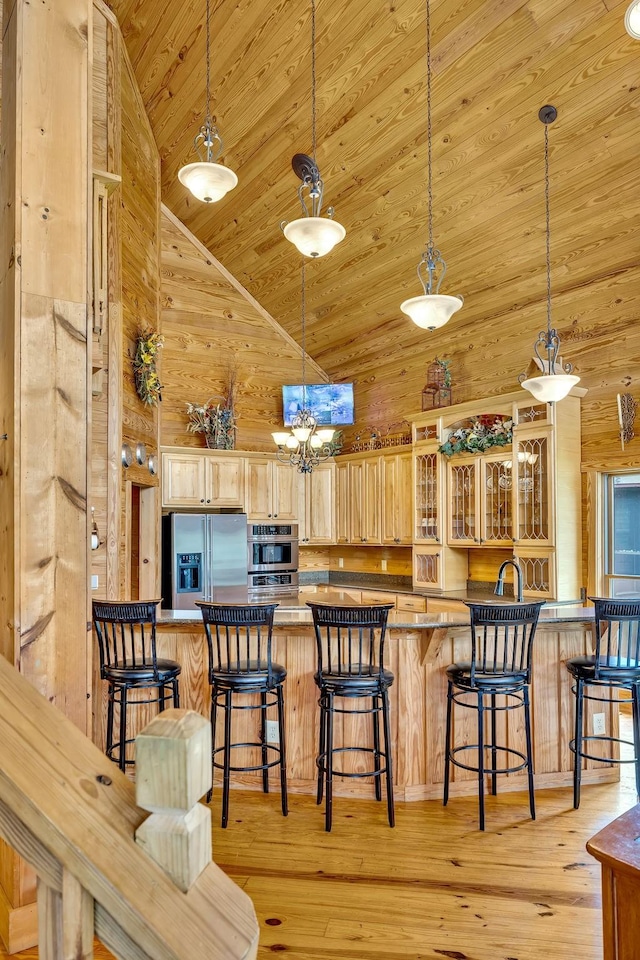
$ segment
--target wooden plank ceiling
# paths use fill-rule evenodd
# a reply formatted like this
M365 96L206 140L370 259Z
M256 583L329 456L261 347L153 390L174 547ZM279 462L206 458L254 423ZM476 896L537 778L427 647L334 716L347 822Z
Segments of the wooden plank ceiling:
M593 284L604 290L599 323L615 298L615 280L636 268L640 203L637 187L637 149L640 66L640 45L624 32L625 0L432 0L434 212L435 239L450 267L442 292L464 294L465 306L439 334L418 330L398 309L402 299L421 293L415 274L427 233L425 0L317 0L318 163L326 185L325 198L347 230L345 242L309 268L307 350L332 377L367 383L384 362L401 375L419 353L422 367L437 353L472 350L480 339L486 362L496 375L495 392L504 391L530 357L534 338L545 323L543 128L536 115L542 103L555 103L560 115L550 131L551 201L554 319L567 345L583 322L571 294ZM110 0L119 20L161 155L163 201L296 340L300 338L300 257L279 230L279 222L300 216L291 156L311 150L310 0L212 0L212 107L225 142L224 162L238 173L239 185L220 203L209 206L194 200L176 179L179 166L192 160L191 142L203 118L205 102L204 0ZM413 390L412 410L420 403ZM501 347L508 337L509 356Z

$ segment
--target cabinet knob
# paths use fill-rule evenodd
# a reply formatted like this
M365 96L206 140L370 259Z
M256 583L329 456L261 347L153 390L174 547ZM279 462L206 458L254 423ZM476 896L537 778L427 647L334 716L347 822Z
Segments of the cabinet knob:
M476 537L473 537L473 542L478 543L479 541L480 540Z
M202 503L206 502L205 501L203 497L200 501Z
M211 503L211 500L209 499L206 500L207 504Z
M277 512L276 514L273 515L274 518L277 518L278 516Z
M517 538L513 538L512 542L515 544L516 543L518 543L518 539Z
M397 538L394 538L394 542L396 543L400 543L401 542L399 537L395 537Z
M268 518L271 518L272 516L272 515L270 512L268 515Z
M144 558L143 561L144 564L148 564L149 563L149 559L148 558Z
M367 538L362 537L361 540L361 542L367 542Z
M434 539L436 543L440 543L440 539L439 537L435 537Z

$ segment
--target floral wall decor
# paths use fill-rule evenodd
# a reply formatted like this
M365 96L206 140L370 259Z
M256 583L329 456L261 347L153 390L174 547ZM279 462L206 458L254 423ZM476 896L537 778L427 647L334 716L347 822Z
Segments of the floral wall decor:
M148 406L155 406L161 398L161 385L157 371L156 364L157 355L163 344L164 337L148 328L141 331L136 340L136 351L133 359L134 379L137 394L144 404Z
M447 441L438 448L438 452L448 457L461 453L481 453L495 446L506 446L512 444L513 436L513 423L512 419L496 415L483 415L476 417L470 418L464 425L454 430L450 435Z
M235 448L236 433L235 402L237 390L237 381L235 372L228 373L226 395L212 397L200 406L190 402L186 403L189 420L187 427L187 432L204 434L206 446L213 449L225 449L230 450Z

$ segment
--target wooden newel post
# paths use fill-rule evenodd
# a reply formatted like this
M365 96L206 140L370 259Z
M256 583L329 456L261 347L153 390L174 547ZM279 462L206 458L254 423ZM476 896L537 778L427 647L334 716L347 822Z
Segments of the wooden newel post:
M182 891L187 891L212 858L210 809L198 802L211 786L212 778L210 723L197 712L180 709L168 709L156 716L136 738L136 803L152 813L136 831L135 839L148 855L160 865Z

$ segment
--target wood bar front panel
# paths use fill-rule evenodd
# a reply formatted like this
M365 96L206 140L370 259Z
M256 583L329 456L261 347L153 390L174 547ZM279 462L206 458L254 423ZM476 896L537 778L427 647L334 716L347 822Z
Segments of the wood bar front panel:
M394 775L398 800L441 799L444 770L444 741L446 698L446 665L469 658L469 630L462 628L392 629L388 632L387 663L396 676L391 692ZM591 627L584 624L540 626L535 647L532 692L536 787L567 786L572 782L572 755L567 746L572 734L574 704L564 660L591 650ZM288 779L293 792L313 793L315 785L318 721L317 690L313 678L316 665L316 650L312 627L295 625L274 628L274 659L286 667L285 697ZM181 704L209 716L210 702L204 630L197 625L163 624L159 629L158 652L161 657L174 657L182 664ZM371 722L369 717L336 718L336 743L344 736L364 746L372 746ZM502 744L522 750L524 746L523 711L513 711L498 725ZM258 741L259 712L239 711L234 716L233 741ZM455 743L475 742L476 711L455 710ZM617 767L589 762L583 774L585 783L616 780L620 772ZM477 790L475 775L454 768L451 795L472 794ZM371 784L364 780L336 780L336 792L358 796L371 796ZM499 778L499 791L526 789L526 774L522 772ZM345 770L366 770L367 756L355 754L345 757ZM260 789L258 774L243 774L235 780L250 788ZM234 763L250 764L249 751L238 750ZM617 730L615 712L607 712L607 729Z

